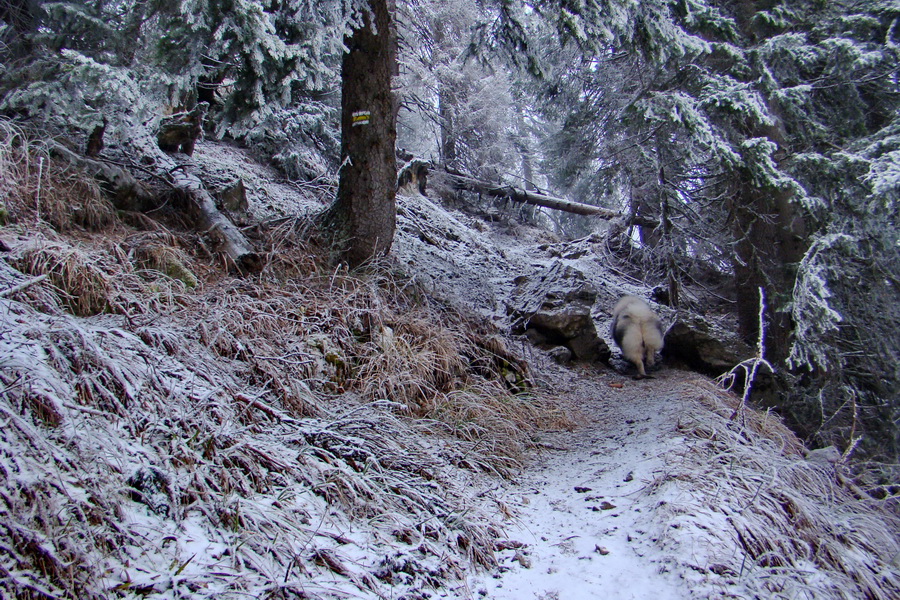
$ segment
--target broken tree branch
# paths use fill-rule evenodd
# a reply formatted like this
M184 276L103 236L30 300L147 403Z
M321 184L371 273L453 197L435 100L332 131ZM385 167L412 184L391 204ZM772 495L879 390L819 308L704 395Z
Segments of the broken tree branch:
M0 297L5 297L16 293L32 285L39 283L47 278L48 274L43 274L14 286L0 291Z

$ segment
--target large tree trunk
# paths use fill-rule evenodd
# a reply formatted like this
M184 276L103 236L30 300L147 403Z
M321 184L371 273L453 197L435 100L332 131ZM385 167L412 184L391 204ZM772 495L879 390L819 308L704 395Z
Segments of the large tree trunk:
M792 204L790 192L766 191L753 188L746 180L741 187L735 212L736 237L734 267L737 295L738 324L741 336L749 343L755 343L759 339L760 325L764 326L765 358L774 364L783 364L789 354L793 325L788 312L784 310L792 292L794 283L794 266L802 259L807 242L802 220L796 206ZM763 315L764 323L760 324L760 288L765 290L766 306Z
M325 216L325 224L334 231L343 245L340 253L350 266L357 266L374 257L388 253L392 244L396 220L395 198L397 181L395 154L396 126L396 105L391 89L391 79L396 59L396 43L388 0L369 0L370 12L364 15L363 23L345 42L348 51L343 55L342 70L341 151L342 161L336 202Z
M438 104L440 131L441 159L443 163L454 168L459 166L458 164L456 146L455 119L453 101L453 92L449 84L444 82L439 82Z
M793 325L787 305L791 300L797 265L803 257L808 246L808 234L800 208L792 200L792 191L762 188L754 183L752 174L745 170L736 174L733 205L735 243L733 260L735 279L739 332L747 342L754 343L760 338L760 325L764 327L765 358L774 364L784 365L789 355ZM748 40L757 38L757 32L753 30L754 16L760 11L769 8L770 3L763 0L743 0L735 5L738 26ZM748 137L764 137L778 146L775 161L782 161L789 146L782 121L778 120L774 125L757 125ZM760 288L764 289L765 310L762 315L764 323L760 323ZM772 114L778 114L777 106L771 107Z
M457 152L457 138L455 128L456 121L455 110L459 103L456 94L457 81L448 66L452 64L454 58L450 50L461 33L452 18L440 16L433 22L432 33L434 40L434 63L431 68L434 73L441 71L436 83L437 91L439 134L439 149L440 159L443 164L453 168L459 168ZM448 34L453 39L448 42L447 38Z

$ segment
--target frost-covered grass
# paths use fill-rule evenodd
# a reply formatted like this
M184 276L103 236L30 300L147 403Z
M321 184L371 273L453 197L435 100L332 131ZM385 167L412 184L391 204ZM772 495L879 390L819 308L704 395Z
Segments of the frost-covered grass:
M682 580L659 597L697 597L890 598L898 594L896 523L847 484L840 471L806 462L796 438L770 415L755 412L705 381L673 372L651 383L612 386L598 365L577 371L587 379L581 396L569 389L574 370L549 381L534 351L522 352L489 324L434 299L446 290L472 294L456 304L493 315L517 272L551 259L536 248L451 216L435 203L411 197L401 201L399 253L409 270L443 268L411 280L388 261L356 274L330 266L325 252L311 244L304 219L278 216L254 226L268 266L255 278L234 279L205 249L202 237L156 215L121 215L122 219L57 223L46 215L67 213L34 203L38 187L17 174L40 153L20 144L27 157L3 147L1 184L10 199L0 238L10 246L0 264L0 598L425 598L429 594L470 598L465 579L484 567L503 577L510 553L501 521L517 511L495 491L528 464L531 447L551 430L564 440L573 422L546 389L590 415L589 405L628 401L620 414L589 422L585 455L561 454L561 470L535 506L583 505L565 474L594 478L595 495L611 498L625 482L641 532L623 531L612 550L622 574L658 568L676 571L647 582ZM549 536L540 550L548 564L559 558L588 582L609 578L610 560L583 561ZM581 251L557 257L590 268L608 296L621 292L622 282ZM46 154L40 187L57 190L62 206L77 206L77 188L54 183L54 166ZM574 514L566 526L580 534L598 525ZM657 431L632 431L652 410ZM461 284L448 283L456 268L475 272ZM631 566L635 546L655 560ZM598 452L618 446L604 465L594 465ZM240 173L238 164L221 161L221 169ZM542 572L532 571L527 581L542 581ZM607 556L587 545L590 558Z
M466 482L476 471L509 474L540 427L566 423L566 415L533 388L527 367L489 327L437 304L388 266L375 266L365 275L330 270L324 258L299 241L296 229L273 231L263 240L277 257L258 279L232 279L205 257L192 234L140 219L151 231L137 231L116 220L64 227L27 202L37 190L13 168L3 171L3 184L18 194L0 235L12 248L0 265L0 529L0 596L20 598L204 597L247 598L386 597L458 581L463 571L493 564L494 525L473 500ZM45 190L58 187L51 172L40 176ZM6 147L5 159L26 160Z
M857 496L842 482L843 469L814 454L807 457L796 437L773 415L742 406L739 399L703 378L666 367L653 379L635 383L607 375L577 377L559 370L553 376L577 398L585 423L576 431L545 436L551 443L519 481L501 483L490 491L506 514L507 540L499 550L496 577L472 576L471 583L495 600L566 598L573 600L650 598L671 599L805 599L814 600L885 599L897 597L900 583L898 520L871 499Z
M5 514L4 587L14 597L105 597L112 592L211 595L248 593L255 597L301 589L314 595L320 570L346 571L347 583L374 591L385 583L438 584L465 566L492 564L491 525L465 499L456 465L505 472L520 455L541 412L539 399L521 399L520 406L533 404L502 428L491 427L503 419L489 408L515 404L505 378L492 384L486 367L477 375L467 363L420 374L421 388L396 390L397 373L406 363L379 365L375 343L354 338L367 335L363 319L391 322L386 313L355 308L346 294L361 294L366 304L375 301L377 287L363 293L347 280L334 286L331 303L323 301L327 288L285 289L228 281L196 298L178 297L166 314L147 310L79 318L61 311L42 312L29 305L26 290L3 299L0 359L3 393L3 510ZM491 365L502 354L479 349L472 334L446 330L433 323L408 338L458 338L482 365ZM6 280L11 284L27 278L9 267ZM384 565L381 547L403 565ZM406 335L400 322L394 340ZM44 280L30 289L50 287Z
M861 496L842 478L842 465L803 459L805 450L795 436L773 415L743 406L737 398L705 382L694 381L696 409L679 417L678 434L667 457L668 467L651 485L659 506L653 517L659 542L691 570L700 587L723 591L724 597L799 598L871 599L886 600L900 596L898 521L872 499Z

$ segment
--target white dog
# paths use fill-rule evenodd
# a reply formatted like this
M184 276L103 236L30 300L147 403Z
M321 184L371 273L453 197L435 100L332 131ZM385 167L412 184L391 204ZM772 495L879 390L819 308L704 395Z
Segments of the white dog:
M646 368L652 367L655 361L655 353L663 348L663 333L662 326L658 317L647 303L638 297L629 295L622 297L613 310L613 319L611 329L612 336L616 343L622 351L624 357L635 365L638 371L635 379L647 378Z

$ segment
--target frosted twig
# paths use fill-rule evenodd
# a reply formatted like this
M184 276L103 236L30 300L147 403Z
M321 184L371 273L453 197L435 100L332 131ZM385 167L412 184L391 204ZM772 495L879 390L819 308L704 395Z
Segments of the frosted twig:
M42 155L39 159L38 168L38 182L36 196L36 226L40 221L41 217L40 206L40 199L42 180L44 158Z
M737 372L740 368L744 373L744 388L740 404L736 408L729 419L733 421L738 415L742 414L750 397L752 386L755 381L760 365L765 365L773 374L776 370L765 358L765 292L763 287L759 287L759 311L758 315L759 327L759 332L757 344L757 356L741 362L724 375L720 376L719 381L729 390L737 380Z
M36 277L4 290L0 290L0 297L5 297L16 293L32 285L39 283L47 278L48 274L43 274Z

